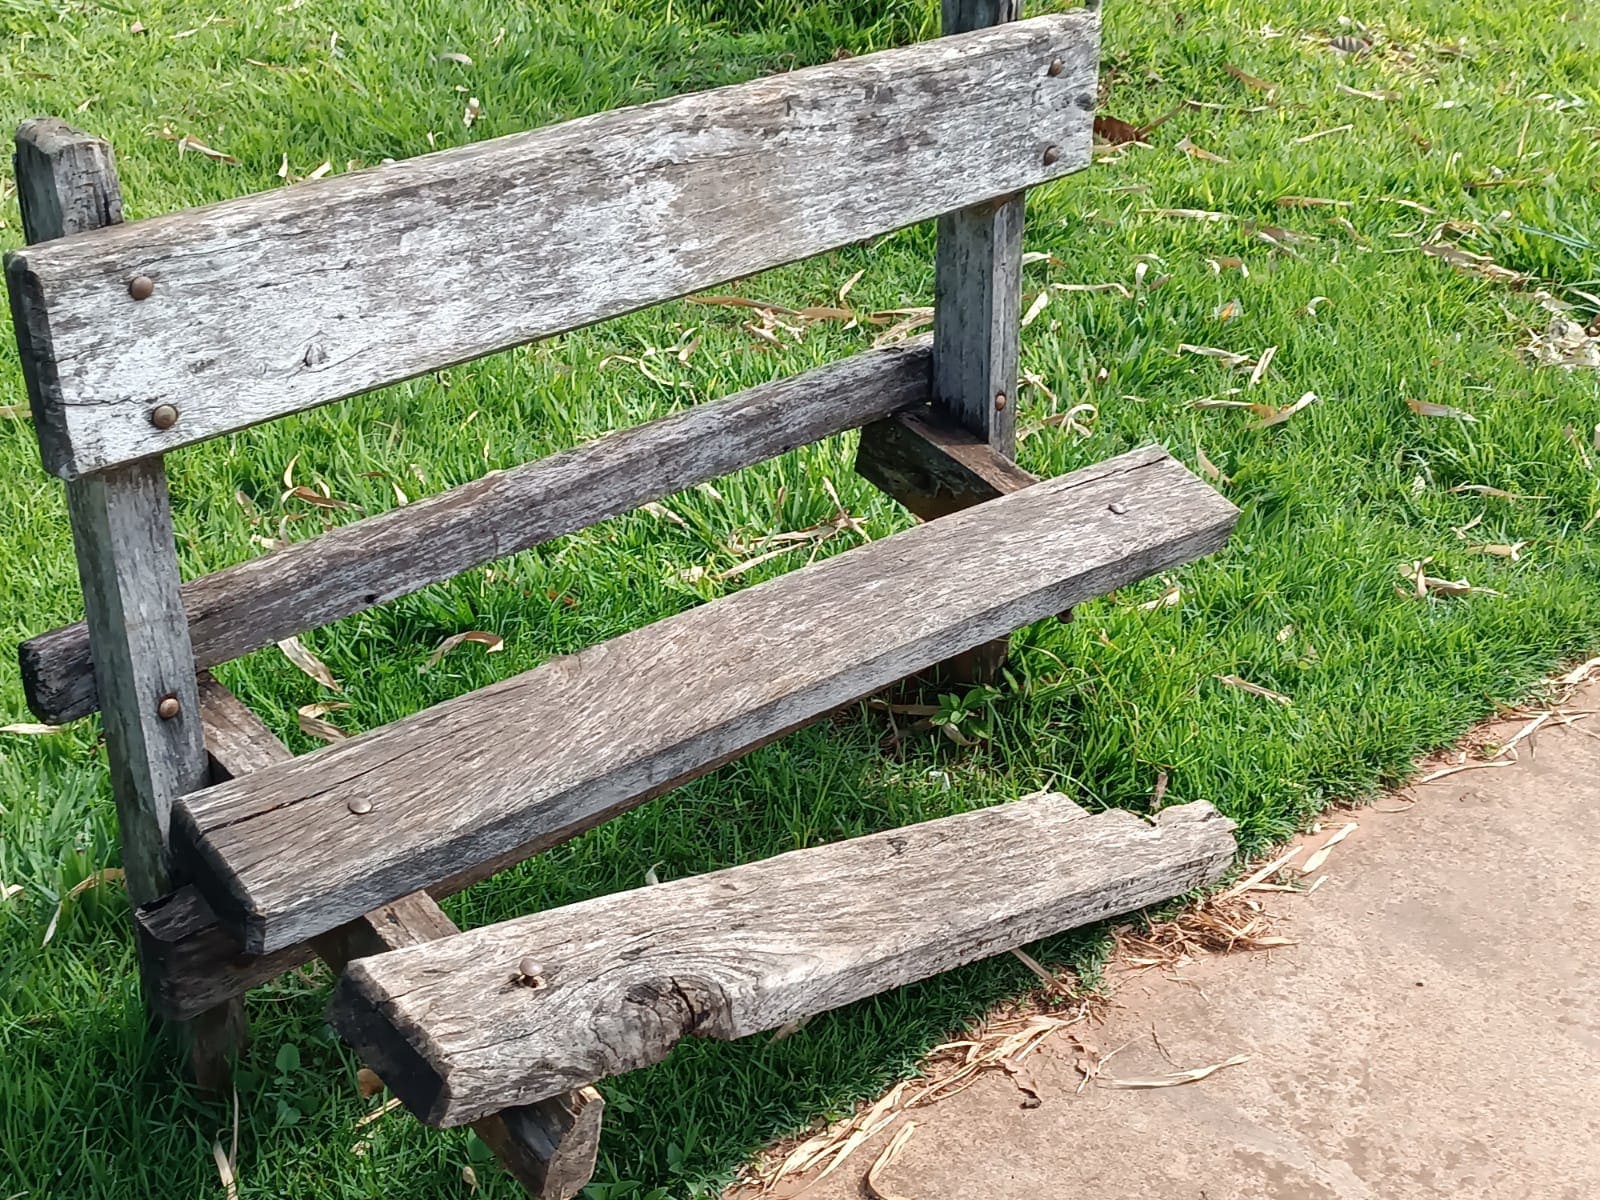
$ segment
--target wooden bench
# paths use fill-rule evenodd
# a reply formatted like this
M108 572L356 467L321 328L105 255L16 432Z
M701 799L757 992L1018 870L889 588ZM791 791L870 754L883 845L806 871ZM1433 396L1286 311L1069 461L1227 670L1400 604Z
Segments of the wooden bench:
M1023 190L1088 164L1099 17L1085 10L1019 21L1015 0L945 0L943 39L610 113L377 168L125 225L109 146L46 117L18 130L16 167L28 248L7 256L6 276L44 464L65 480L86 620L27 641L20 654L31 707L51 722L101 712L146 994L154 1012L187 1026L197 1078L216 1084L244 1034L242 994L316 954L343 973L329 1019L423 1120L473 1126L535 1195L571 1197L591 1174L603 1103L592 1082L659 1059L683 1035L738 1037L1194 887L1226 867L1232 827L1205 804L1169 811L1153 824L1043 796L461 933L436 901L888 684L1223 544L1237 512L1156 446L1043 482L1013 463ZM180 582L162 455L185 446L937 217L934 334L774 381L344 526L201 578ZM927 523L565 657L298 759L206 670L271 644L808 443L860 428L858 470ZM833 921L796 923L797 894L827 879Z

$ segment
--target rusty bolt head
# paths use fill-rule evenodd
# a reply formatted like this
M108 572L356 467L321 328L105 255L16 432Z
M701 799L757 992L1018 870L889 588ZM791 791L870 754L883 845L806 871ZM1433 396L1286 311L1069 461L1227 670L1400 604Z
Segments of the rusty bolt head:
M161 698L158 703L157 710L158 715L161 719L170 721L180 715L181 707L179 700L173 695L168 695Z
M128 285L129 294L136 301L141 301L150 297L154 290L154 281L149 277L142 274L133 278Z
M349 812L355 815L366 815L374 809L371 801L363 797L351 799L346 805Z
M1048 74L1053 77L1061 75L1064 69L1064 63L1062 59L1058 57L1051 60L1048 69Z
M1001 392L996 394L994 404L996 411L1002 411L1006 408L1008 401L1005 393Z
M1116 515L1123 515L1128 512L1128 508L1126 504L1119 502L1111 502L1108 506L1109 511Z
M548 982L541 972L540 964L532 956L521 959L518 968L518 974L513 978L513 982L521 986L535 991L542 990L548 987Z
M1057 146L1051 145L1044 150L1043 157L1043 161L1045 165L1052 165L1060 160L1061 154Z
M159 430L168 430L176 424L179 414L177 408L171 404L163 403L152 409L149 415L150 423Z

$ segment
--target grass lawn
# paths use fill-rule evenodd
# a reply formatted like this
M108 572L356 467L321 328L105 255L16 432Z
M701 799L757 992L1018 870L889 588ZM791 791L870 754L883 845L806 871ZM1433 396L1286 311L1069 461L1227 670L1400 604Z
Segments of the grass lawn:
M468 925L696 872L971 807L1050 784L1092 805L1146 806L1161 771L1171 800L1210 799L1239 821L1246 849L1261 849L1326 804L1402 777L1413 754L1449 739L1562 660L1600 644L1596 373L1528 366L1519 347L1548 321L1537 288L1590 309L1571 287L1598 292L1600 25L1580 0L1426 0L1360 6L1366 27L1344 25L1332 0L1151 2L1107 7L1105 110L1138 125L1177 110L1141 145L1105 152L1097 168L1030 194L1028 300L1052 284L1119 284L1097 291L1054 290L1025 331L1022 463L1055 474L1155 439L1214 475L1245 514L1230 547L1210 560L1024 632L1006 685L982 706L974 748L922 731L886 753L883 718L865 709L786 739L453 900L447 907ZM348 0L122 0L122 4L0 0L0 124L51 111L113 140L131 219L449 145L931 35L931 0L552 0L536 5ZM0 1197L222 1196L210 1147L233 1110L180 1087L170 1053L146 1036L120 894L114 883L66 894L118 858L95 720L47 736L0 734ZM286 475L371 512L725 392L864 348L878 330L822 321L769 342L746 331L750 310L677 303L180 453L169 461L185 572L202 573L351 515L284 497ZM363 730L854 543L849 531L721 580L757 539L835 516L829 485L875 538L909 519L852 474L850 439L838 439L666 502L681 523L637 512L305 637L347 687L334 723ZM768 1136L849 1108L966 1018L1031 981L1011 960L986 963L826 1016L786 1040L685 1044L665 1065L606 1083L609 1123L594 1198L709 1195ZM239 1076L241 1196L465 1196L462 1167L476 1163L483 1195L515 1194L466 1133L435 1134L397 1113L360 1129L353 1060L322 1025L328 975L309 970L251 995L255 1041ZM40 471L30 422L0 414L0 641L8 645L82 613L59 484ZM847 302L863 313L930 302L932 232L920 228L738 284L739 293L797 307ZM296 707L333 698L272 649L220 672L300 751ZM1400 568L1431 557L1426 573L1493 591L1418 599ZM1318 399L1271 429L1243 408L1195 406L1202 397L1287 406L1309 391ZM1079 935L1037 949L1048 961L1091 969L1102 941ZM440 639L468 629L503 635L500 655L469 643L419 674ZM8 330L0 336L0 407L27 403ZM0 723L28 720L10 652L0 659ZM1521 288L1426 243L1443 243L1536 279ZM1260 379L1182 344L1273 358ZM0 244L21 240L10 179L0 184ZM1225 673L1293 697L1286 706L1216 681ZM177 152L186 135L238 161ZM1328 46L1340 34L1372 43L1358 56ZM1473 416L1418 414L1408 400Z

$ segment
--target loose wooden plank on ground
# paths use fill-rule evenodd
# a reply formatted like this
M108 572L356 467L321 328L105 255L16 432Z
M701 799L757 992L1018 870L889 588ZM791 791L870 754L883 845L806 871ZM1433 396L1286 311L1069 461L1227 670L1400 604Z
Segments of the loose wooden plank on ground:
M345 742L184 799L178 820L203 892L251 953L271 952L348 921L371 908L497 858L523 857L549 847L788 730L953 654L1088 598L1208 553L1224 543L1237 510L1160 449L1151 446L850 551L572 655Z
M508 1095L527 1100L659 1061L686 1035L732 1039L767 1030L1052 934L1137 909L1218 878L1234 857L1233 825L1204 801L1166 810L1153 823L1116 809L1090 817L1064 796L1044 795L507 921L419 948L355 961L341 978L330 1007L330 1021L422 1119L436 1125L461 1124Z
M310 629L450 578L465 570L553 539L651 501L928 400L931 344L924 338L899 347L870 351L607 436L564 453L496 473L188 582L181 590L197 666L207 669ZM30 706L42 719L57 724L92 713L97 704L87 630L81 622L40 635L21 645L20 660Z
M102 235L20 252L8 259L8 279L33 338L35 396L46 466L66 477L155 453L633 310L1019 190L1088 165L1098 49L1098 15L1079 10L785 73L136 223ZM177 407L176 420L159 429L150 416L163 403Z

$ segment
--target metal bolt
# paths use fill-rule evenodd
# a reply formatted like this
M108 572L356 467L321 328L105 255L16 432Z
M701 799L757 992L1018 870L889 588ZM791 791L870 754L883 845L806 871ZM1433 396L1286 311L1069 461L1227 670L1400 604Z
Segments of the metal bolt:
M1116 515L1123 515L1127 513L1128 509L1127 505L1121 502L1111 502L1108 506L1110 512Z
M157 707L157 714L163 720L173 720L180 714L181 708L179 700L173 695L170 694L161 698Z
M1051 165L1057 162L1061 156L1059 148L1053 145L1046 148L1043 155L1043 161L1045 165Z
M133 278L128 285L129 294L136 301L142 301L152 296L154 289L154 281L149 277L142 274Z
M163 403L152 409L149 415L150 423L159 430L167 430L173 427L177 422L179 415L178 409L173 404Z
M1001 392L996 394L994 405L996 411L1003 411L1007 405L1007 397L1005 393Z
M530 956L522 959L518 967L518 974L513 981L524 987L537 991L548 987L548 982L542 974L540 964Z
M530 956L522 959L519 964L519 972L525 978L537 978L541 972L540 964Z
M1062 58L1056 57L1050 63L1048 69L1048 74L1053 77L1060 76L1064 68L1064 64Z
M363 797L359 797L348 801L347 806L348 811L355 815L366 815L374 809L371 801Z

